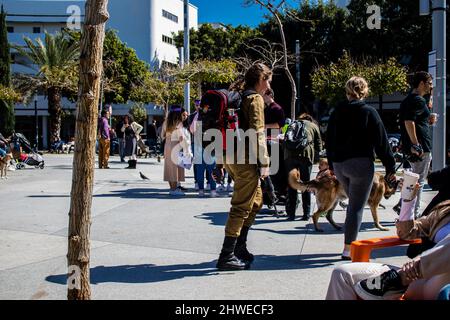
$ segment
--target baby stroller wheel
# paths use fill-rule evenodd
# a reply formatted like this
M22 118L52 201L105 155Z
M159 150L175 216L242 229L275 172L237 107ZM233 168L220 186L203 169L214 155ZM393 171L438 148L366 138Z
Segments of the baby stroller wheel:
M45 164L43 163L45 162L43 162L39 164L39 167L40 169L44 169Z
M17 163L16 165L16 169L20 170L21 169L25 168L25 165L22 163Z

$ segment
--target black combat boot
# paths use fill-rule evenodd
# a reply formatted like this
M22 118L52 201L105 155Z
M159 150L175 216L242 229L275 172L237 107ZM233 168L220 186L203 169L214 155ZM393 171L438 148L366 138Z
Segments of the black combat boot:
M221 252L216 266L219 270L223 271L238 270L243 270L246 268L246 264L234 255L234 251L236 246L237 238L233 237L225 236L223 247Z
M249 228L250 227L244 226L243 226L241 230L240 235L237 240L236 246L234 252L235 256L245 263L249 268L250 265L254 259L254 255L249 252L246 245Z

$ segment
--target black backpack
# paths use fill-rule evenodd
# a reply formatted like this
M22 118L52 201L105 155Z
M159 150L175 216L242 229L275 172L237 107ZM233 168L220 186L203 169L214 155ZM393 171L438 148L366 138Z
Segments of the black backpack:
M300 120L298 121L293 121L289 126L285 134L284 144L286 149L294 152L299 153L303 151L310 143L306 130L306 125L304 121Z

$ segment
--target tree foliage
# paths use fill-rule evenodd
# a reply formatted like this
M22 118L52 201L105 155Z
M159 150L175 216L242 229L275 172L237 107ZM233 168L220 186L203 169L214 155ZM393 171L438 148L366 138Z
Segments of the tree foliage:
M0 100L4 100L9 103L16 102L20 102L21 100L21 95L15 91L15 90L10 87L7 87L0 84Z
M18 62L25 66L36 71L36 74L15 74L13 81L14 85L27 101L39 91L47 92L51 88L59 88L60 90L73 93L77 91L78 75L79 42L72 40L63 33L57 33L53 35L46 32L44 40L38 38L34 41L28 37L24 37L25 47L15 45L14 48L21 55L27 58Z
M0 85L8 87L10 84L10 62L11 64L10 58L9 45L7 36L6 19L6 13L3 9L3 5L2 4L0 14Z
M370 92L369 96L376 96L398 92L403 92L408 88L406 68L400 65L394 57L385 62L370 63L366 62L358 62L352 59L348 53L344 52L343 56L338 61L338 62L316 68L312 75L312 90L316 97L325 101L332 106L336 105L340 101L345 99L345 86L347 81L353 76L360 76L366 79L368 83Z
M76 93L78 89L78 60L80 53L79 42L72 39L62 32L52 35L46 32L43 40L39 38L34 41L27 37L24 37L25 47L15 45L14 47L21 56L28 58L23 60L22 64L36 71L36 74L15 74L13 80L14 86L22 95L27 103L31 98L39 92L45 92L48 98L48 109L50 116L50 140L52 143L60 139L61 121L61 113L62 111L61 100L64 95L70 95Z
M171 79L166 75L166 71L164 69L159 73L153 73L149 74L137 85L131 89L130 98L132 101L136 101L144 103L155 103L156 105L163 106L167 109L168 106L172 104L181 104L184 100L184 83L175 79Z
M210 60L214 61L234 57L240 54L244 49L243 44L251 39L261 36L260 32L258 30L245 26L232 27L231 25L223 26L223 28L215 28L210 24L202 24L197 30L193 29L190 30L190 57L191 61L204 60ZM177 47L179 48L184 46L183 33L181 30L179 33L174 35L174 40Z
M204 83L222 84L234 82L238 74L236 63L229 59L219 60L221 61L205 60L197 60L181 68L172 68L169 72L171 75L184 82L188 81L193 82L198 85Z
M142 82L144 78L150 75L149 66L145 61L139 59L134 49L127 46L119 37L116 30L110 29L105 32L105 37L103 47L103 73L102 80L104 97L105 103L112 103L117 104L126 103L130 98L132 88ZM73 40L79 42L82 34L78 31L64 30Z
M134 49L130 48L124 43L120 39L114 30L108 30L105 36L103 56L104 70L104 79L109 85L105 86L105 97L106 103L126 103L130 98L131 89L150 74L149 65L143 61L139 59Z
M135 122L136 121L138 123L145 123L145 122L147 118L147 113L146 109L143 105L142 103L135 103L129 110L129 114L133 116Z
M372 96L390 95L396 92L404 92L409 88L407 77L407 69L399 64L395 58L391 57L387 61L368 65L366 65L365 75L369 82Z
M11 134L15 127L14 105L11 103L20 99L19 95L10 87L10 60L9 45L7 37L6 18L6 14L1 5L0 20L0 133L7 135Z

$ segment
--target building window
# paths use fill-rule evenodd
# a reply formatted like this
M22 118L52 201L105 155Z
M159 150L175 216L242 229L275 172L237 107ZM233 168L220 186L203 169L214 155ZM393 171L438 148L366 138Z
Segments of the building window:
M14 33L14 27L10 26L7 26L7 32L10 33Z
M173 38L170 37L165 35L162 35L162 40L163 42L171 45L175 45L174 42Z
M33 27L33 33L41 33L41 28L39 27Z
M176 23L178 23L178 16L175 15L163 9L162 12L163 17L164 17Z

